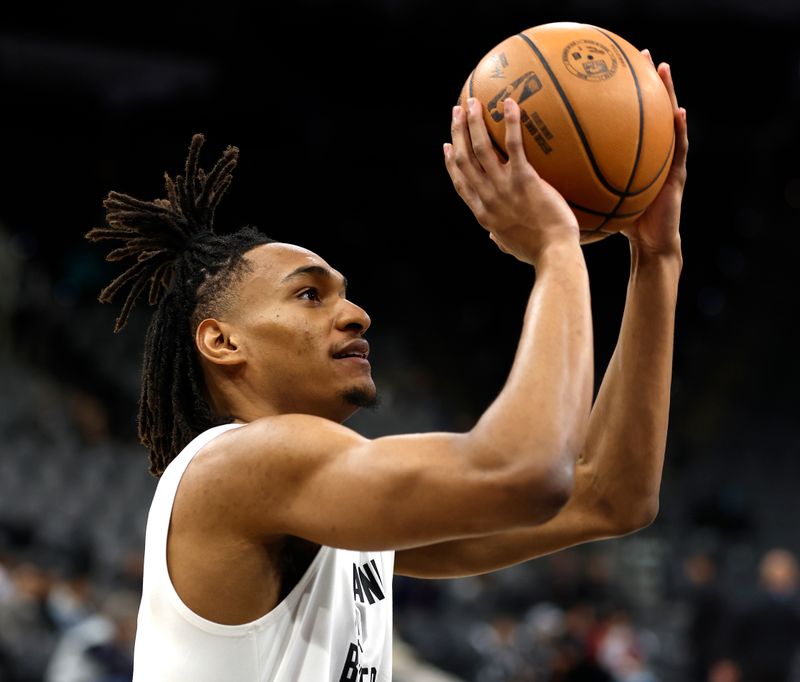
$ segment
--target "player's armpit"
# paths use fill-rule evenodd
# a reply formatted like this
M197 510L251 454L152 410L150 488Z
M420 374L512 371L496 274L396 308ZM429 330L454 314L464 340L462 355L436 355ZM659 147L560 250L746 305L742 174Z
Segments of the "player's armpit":
M457 538L476 536L539 523L551 518L568 498L571 481L560 468L555 471L541 463L559 461L543 453L495 453L473 434L433 433L394 436L370 440L335 422L307 415L293 414L264 418L222 434L196 455L181 481L180 495L217 531L221 523L241 536L266 539L284 535L298 536L320 544L362 551L409 548Z

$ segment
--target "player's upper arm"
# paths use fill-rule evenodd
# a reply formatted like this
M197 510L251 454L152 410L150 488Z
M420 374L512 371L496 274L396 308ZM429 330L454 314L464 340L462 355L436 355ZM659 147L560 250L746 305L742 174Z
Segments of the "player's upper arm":
M296 414L264 418L220 435L201 451L187 471L181 485L207 513L226 520L242 532L259 536L292 535L330 546L362 550L402 549L444 540L484 534L545 521L553 516L568 497L571 480L559 472L540 470L530 459L511 466L509 457L498 458L470 434L432 433L392 436L370 440L337 423L317 417Z

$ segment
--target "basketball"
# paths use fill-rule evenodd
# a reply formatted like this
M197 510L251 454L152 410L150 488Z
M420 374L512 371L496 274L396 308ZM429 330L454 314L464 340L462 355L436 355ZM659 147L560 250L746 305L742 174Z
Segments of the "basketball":
M509 96L520 104L524 146L527 158L540 175L563 195L576 215L581 232L581 243L591 243L615 233L640 216L655 198L667 177L674 149L673 112L669 94L651 61L625 39L603 28L581 23L559 22L536 26L509 37L487 53L478 63L461 90L458 104L465 104L468 97L476 97L483 105L484 119L497 153L506 160L503 100Z

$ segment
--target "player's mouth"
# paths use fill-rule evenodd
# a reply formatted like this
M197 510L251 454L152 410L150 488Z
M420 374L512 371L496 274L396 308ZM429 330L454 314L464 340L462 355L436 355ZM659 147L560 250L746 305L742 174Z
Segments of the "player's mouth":
M368 360L369 350L369 345L367 341L363 339L356 339L349 342L343 346L335 350L332 354L333 359L338 360L345 360L353 362L369 364Z

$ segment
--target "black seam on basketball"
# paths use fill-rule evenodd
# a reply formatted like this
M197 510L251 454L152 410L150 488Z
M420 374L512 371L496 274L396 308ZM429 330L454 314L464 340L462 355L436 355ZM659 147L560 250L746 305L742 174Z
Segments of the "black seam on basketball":
M469 98L474 96L473 91L473 82L474 78L475 70L473 70L470 75L468 85ZM462 106L466 106L466 102L462 104L464 105Z
M652 186L661 176L669 160L673 150L675 141L675 133L673 128L672 139L666 155L658 171L654 177L649 183L639 190L629 193L628 197L634 197L640 195Z
M630 68L631 73L636 91L639 110L639 131L636 154L630 176L624 192L626 196L630 196L630 188L636 173L641 156L641 151L643 139L644 116L642 94L636 73L632 63L624 51L614 38L604 31L595 27L596 30L607 37L617 48L624 58Z
M598 231L607 232L600 229L612 218L627 218L638 215L644 212L647 207L638 211L631 213L616 213L616 209L628 198L638 196L652 186L661 176L664 170L672 152L676 138L674 129L672 139L666 156L654 178L644 187L640 190L629 194L628 197L623 197L620 201L602 223L597 227L585 232L592 233Z
M611 212L605 212L587 208L569 200L566 201L571 208L574 208L586 213L606 218L606 222L611 218L630 218L638 215L644 212L647 209L641 209L637 211L629 213L615 213L613 209ZM593 228L593 231L600 228Z
M602 173L593 154L591 149L573 108L549 64L543 55L530 38L523 33L516 34L523 39L534 52L541 62L548 74L564 104L584 147L595 175L604 187L610 192L615 195L624 197L625 193L617 189L610 185Z
M665 158L654 177L649 183L639 190L635 192L630 192L630 182L626 191L627 197L632 197L640 195L648 189L660 178L674 147L675 137L674 126L670 145ZM643 114L643 109L640 90L636 75L632 65L626 54L612 36L608 34L600 28L592 27L604 35L615 44L631 68L631 72L634 78L635 83L640 104L640 119ZM640 130L640 146L643 133L643 118ZM635 164L632 176L635 175L636 166ZM638 165L638 151L636 163Z
M593 232L600 230L612 217L616 217L616 212L629 195L629 191L636 173L640 159L643 136L644 117L642 95L637 76L633 65L625 52L613 37L604 31L596 27L592 27L610 40L616 47L629 66L636 92L639 110L639 129L637 147L633 165L628 181L623 194L612 211L612 215L608 216Z

